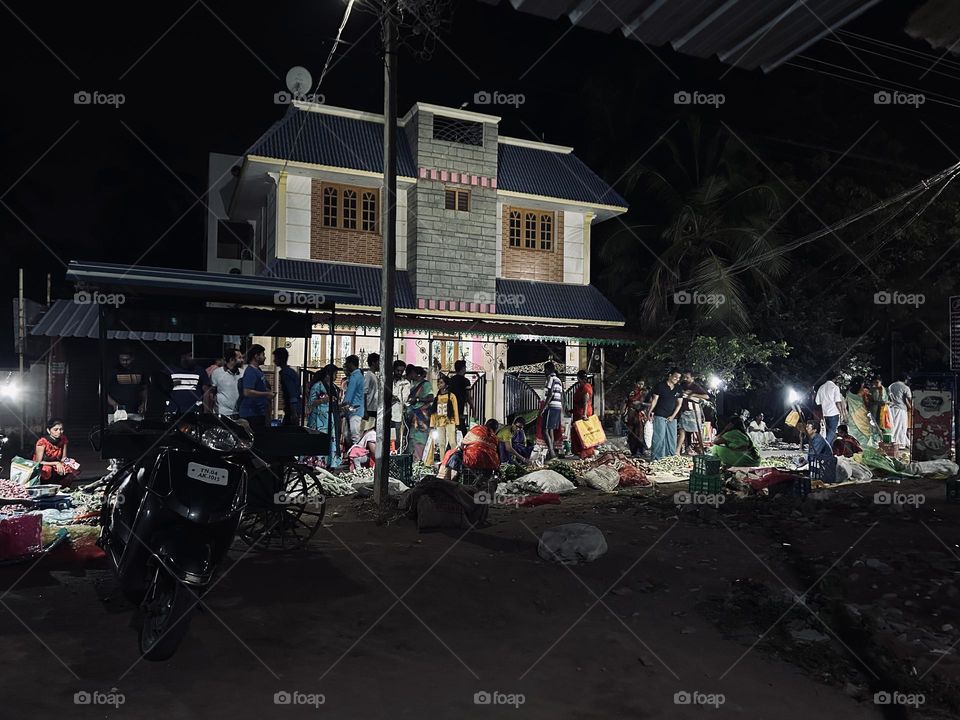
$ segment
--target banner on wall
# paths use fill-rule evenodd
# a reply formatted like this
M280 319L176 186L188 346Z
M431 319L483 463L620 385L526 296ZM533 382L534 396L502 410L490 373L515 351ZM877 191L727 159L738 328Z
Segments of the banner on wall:
M953 420L953 393L949 390L914 390L913 435L913 461L926 461L950 458Z

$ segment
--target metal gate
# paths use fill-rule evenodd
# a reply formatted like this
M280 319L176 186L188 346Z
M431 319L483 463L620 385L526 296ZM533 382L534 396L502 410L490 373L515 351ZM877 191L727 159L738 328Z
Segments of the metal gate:
M469 393L472 409L478 423L483 423L487 419L485 406L486 390L486 373L481 371L467 371L466 376L471 379L471 384Z
M507 418L518 412L539 411L542 400L542 391L534 388L545 386L544 375L535 373L513 373L505 375L504 394L504 407ZM573 396L579 384L575 374L565 374L559 376L563 382L565 389L563 395L563 406L566 413L572 413L573 405ZM589 382L594 383L594 374L587 377Z

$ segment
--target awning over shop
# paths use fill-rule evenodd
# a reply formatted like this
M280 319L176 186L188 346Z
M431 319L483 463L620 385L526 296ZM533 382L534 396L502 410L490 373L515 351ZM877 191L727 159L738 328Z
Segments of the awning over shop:
M502 339L574 343L598 345L634 345L640 341L636 336L623 330L598 327L566 325L532 325L528 323L468 320L428 317L420 317L415 315L397 314L395 322L398 332L422 335L461 336L491 340ZM365 329L379 332L379 318L372 315L337 313L337 327Z
M99 313L99 306L92 304L83 304L70 300L55 300L55 302L30 331L31 335L41 336L99 339L98 317ZM194 336L189 333L159 332L135 330L108 330L108 339L115 340L191 342Z
M324 278L306 281L260 275L250 276L170 268L70 261L66 275L67 279L84 288L132 293L142 290L152 295L162 294L239 304L264 305L283 307L308 306L312 308L331 305L335 303L357 304L362 300L354 286ZM299 302L300 296L309 296L310 302Z

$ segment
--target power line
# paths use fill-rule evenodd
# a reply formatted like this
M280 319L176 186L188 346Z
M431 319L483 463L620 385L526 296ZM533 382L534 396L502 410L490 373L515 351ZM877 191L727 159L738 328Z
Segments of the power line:
M860 47L848 45L842 41L829 38L823 38L828 42L855 49L861 52L884 58L895 63L917 68L939 75L946 77L952 80L960 80L960 75L943 72L924 65L915 63L880 52Z
M838 34L854 38L918 57L929 60L943 64L945 63L960 69L960 61L950 60L934 54L918 50L904 46L846 30L839 30Z
M942 100L935 96L940 93L927 93L902 83L898 83L894 81L887 81L890 85L880 85L877 80L863 80L802 65L789 60L786 65L811 72L815 72L827 76L884 90L889 90L893 84L902 85L911 89L915 89L926 98L932 101L949 107L960 108L960 99L944 95L950 100ZM867 77L872 77L864 73L858 73L847 68L829 63L823 63ZM817 61L814 58L802 57L800 59Z

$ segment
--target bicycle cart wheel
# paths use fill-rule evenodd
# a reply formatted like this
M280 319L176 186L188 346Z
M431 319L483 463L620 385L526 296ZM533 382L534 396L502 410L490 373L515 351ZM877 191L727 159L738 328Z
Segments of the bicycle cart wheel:
M251 480L247 500L247 506L238 528L237 535L248 545L258 550L271 551L292 551L304 548L321 526L326 507L319 471L301 463L290 462L274 464L263 470Z

